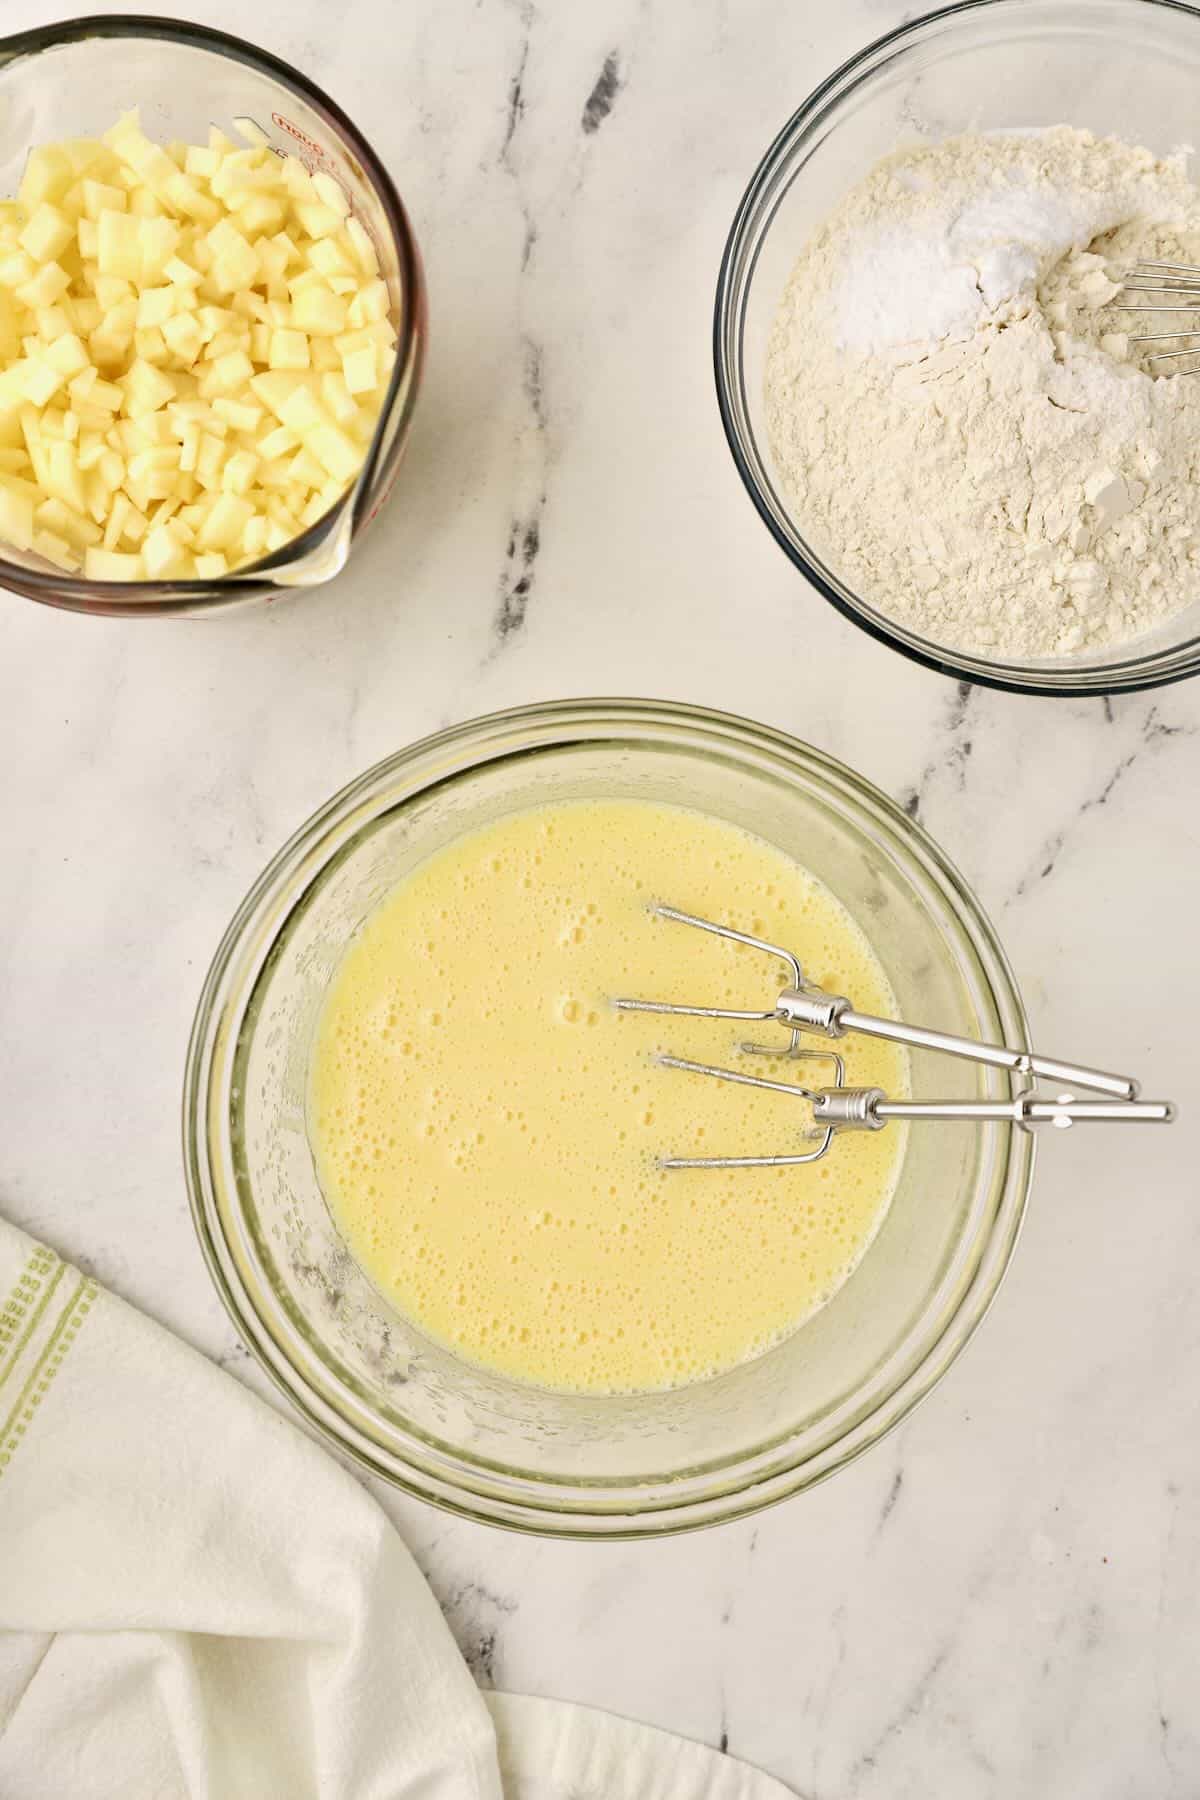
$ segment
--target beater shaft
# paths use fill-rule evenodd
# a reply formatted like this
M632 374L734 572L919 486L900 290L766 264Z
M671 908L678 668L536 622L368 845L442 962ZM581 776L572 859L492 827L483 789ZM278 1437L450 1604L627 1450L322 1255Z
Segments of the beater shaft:
M823 1030L828 1036L839 1037L851 1031L916 1048L927 1049L1048 1080L1070 1082L1129 1102L1137 1097L1138 1083L1132 1078L926 1028L859 1013L838 996L830 996L812 988L782 993L775 1016L789 1025Z

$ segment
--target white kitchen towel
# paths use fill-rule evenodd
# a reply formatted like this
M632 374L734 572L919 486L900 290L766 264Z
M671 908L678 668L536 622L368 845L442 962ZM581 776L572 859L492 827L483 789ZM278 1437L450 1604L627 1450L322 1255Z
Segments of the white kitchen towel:
M13 1800L375 1800L763 1800L788 1800L780 1784L714 1751L587 1709L513 1696L480 1696L417 1566L372 1498L321 1449L241 1385L32 1239L0 1220L0 1796Z

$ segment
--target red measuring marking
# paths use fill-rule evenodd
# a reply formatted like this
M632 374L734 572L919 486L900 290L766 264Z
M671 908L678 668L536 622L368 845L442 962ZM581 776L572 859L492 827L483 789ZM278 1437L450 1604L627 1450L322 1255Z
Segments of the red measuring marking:
M294 139L319 158L326 159L327 153L322 145L306 133L292 121L277 111L273 111L271 116L274 122Z

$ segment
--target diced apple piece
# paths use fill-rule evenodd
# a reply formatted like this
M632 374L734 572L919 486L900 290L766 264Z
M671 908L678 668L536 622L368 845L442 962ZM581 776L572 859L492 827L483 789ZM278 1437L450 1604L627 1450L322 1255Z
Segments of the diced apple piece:
M320 487L325 479L325 471L322 464L308 447L304 444L290 461L287 469L288 481L306 488Z
M143 328L134 331L134 353L137 358L155 366L161 366L169 360L170 354L161 330L157 327Z
M299 373L287 371L265 371L256 374L249 384L254 396L278 417L282 417L281 408L296 390L305 383L305 377Z
M361 450L339 426L331 423L316 426L307 433L305 441L329 475L342 482L347 481L356 474L363 461Z
M80 558L65 539L50 531L42 529L35 532L32 548L44 558L67 572L77 572L80 567Z
M160 327L175 314L179 306L180 297L177 289L170 285L143 287L138 297L136 321L138 328Z
M260 463L260 457L248 450L240 450L230 456L224 466L221 476L221 485L224 492L245 495L252 484Z
M12 378L19 392L36 408L44 408L63 383L63 375L40 358L25 358L12 365Z
M303 331L280 327L272 331L270 340L269 363L272 370L307 370L310 366L309 339Z
M324 498L321 493L314 493L304 507L300 514L301 524L307 527L319 521L329 509L329 505Z
M147 284L160 282L164 277L166 265L177 253L181 239L180 229L173 219L156 217L138 219L137 225L140 253L139 273L134 278Z
M215 259L210 274L210 278L218 292L223 295L232 294L256 280L258 276L258 258L251 245L243 240L245 248L218 255Z
M198 545L205 550L221 550L227 553L236 550L247 525L253 518L253 508L248 501L234 494L221 493L197 535Z
M51 494L79 513L86 513L86 497L77 455L72 444L66 439L48 444L46 451L44 484Z
M265 417L261 407L245 400L219 396L213 400L212 411L234 430L247 433L254 433Z
M16 491L6 483L0 480L0 539L20 551L28 551L32 548L34 535L34 510L32 501L29 497Z
M70 288L70 277L60 263L52 261L41 265L31 279L16 288L16 297L31 310L51 305Z
M337 214L340 220L344 220L350 212L350 202L344 190L333 176L323 171L315 171L312 176L312 185L318 199Z
M126 374L117 382L124 394L122 411L130 418L136 420L159 409L176 395L176 387L170 375L146 362L136 359Z
M268 145L270 141L265 131L250 116L238 116L232 121L234 128L247 143L255 147Z
M56 262L75 237L75 224L61 210L49 201L42 201L34 210L18 239L21 246L38 264Z
M151 189L144 185L139 185L129 193L128 205L130 213L140 220L160 219L165 216L165 210L161 202Z
M88 443L106 429L110 423L110 416L101 409L86 405L79 405L73 411L73 416L77 419L81 434L80 443Z
M351 216L346 222L346 231L358 266L361 272L369 278L378 273L378 259L373 241L365 228L357 218Z
M167 319L161 327L164 340L171 353L187 364L193 363L204 347L202 330L194 315L189 312L180 312Z
M46 345L75 330L74 303L69 297L39 309L36 316L38 335ZM0 330L3 330L3 308L9 303L0 291Z
M132 503L123 492L115 492L111 504L106 524L103 543L105 549L114 550L121 540L127 518L132 510Z
M91 179L85 179L82 184L83 209L87 220L94 223L98 221L101 213L107 210L121 212L128 209L128 193L124 188Z
M203 360L213 362L233 351L248 349L249 335L235 328L218 331L206 347Z
M221 159L219 153L209 147L193 145L188 147L184 165L186 173L197 181L205 180L210 181L219 168Z
M104 485L97 471L93 471L84 477L87 514L101 532L106 523L112 499L112 492Z
M205 335L205 343L210 342L220 332L224 330L232 323L235 316L226 308L210 304L199 307L195 316Z
M238 216L246 231L258 234L270 234L283 226L285 216L282 204L269 194L251 194L238 211Z
M147 576L153 580L184 578L190 571L190 560L186 548L169 521L155 526L146 533L141 553Z
M259 440L257 447L260 456L269 461L284 455L298 446L299 439L287 426L279 425L268 431L266 435Z
M200 435L199 426L193 422L185 423L182 431L179 467L182 474L192 474L197 466Z
M312 201L297 201L294 206L295 216L309 237L319 239L338 231L341 225L341 216L331 207L318 200Z
M60 536L75 549L81 551L90 545L101 543L102 532L95 522L56 496L51 496L35 507L35 521L42 527Z
M368 344L347 353L342 358L342 367L344 379L349 392L356 395L373 391L378 384L376 346Z
M123 397L122 389L114 383L98 378L90 388L86 397L89 405L113 415L120 410Z
M78 295L72 299L76 328L82 336L87 337L99 326L103 315L98 302L91 295Z
M119 451L108 446L96 467L106 488L118 489L126 474L126 462Z
M323 282L315 282L297 292L293 291L292 306L292 326L311 335L334 336L346 329L346 303Z
M132 582L142 579L144 565L141 557L134 553L122 553L98 547L88 547L84 560L84 574L87 579L99 581Z
M149 190L158 200L167 199L168 184L181 173L162 147L153 143L141 130L136 109L122 116L116 125L104 134L103 143L140 177L142 187Z
M218 489L220 481L220 471L226 456L225 448L220 438L206 432L201 435L197 456L195 473L204 485Z
M297 157L289 156L283 160L281 175L284 186L295 202L320 203L320 198L311 175Z
M377 278L367 284L361 291L359 298L365 322L383 322L388 320L390 307L389 295L386 283L381 279Z
M54 202L66 192L76 173L68 156L60 146L48 145L32 149L29 155L18 193L19 202L29 215L43 202Z
M266 552L269 522L263 515L252 515L246 525L242 536L241 547L244 558L252 560Z
M210 367L215 391L226 394L233 394L247 385L254 374L254 366L249 356L243 350L234 350L218 357Z
M140 221L126 212L105 208L100 213L96 222L98 234L97 260L101 274L122 278L131 282L142 278L142 247L140 235ZM97 298L104 304L104 297L97 288Z
M280 420L305 441L309 432L325 421L324 415L306 378L300 377L298 383L276 408Z
M77 334L73 332L68 332L58 337L41 352L41 360L67 379L76 378L92 367L85 347Z
M352 257L343 246L339 238L325 237L314 243L307 251L307 260L310 267L326 277L354 275L354 265Z
M25 251L17 248L0 253L0 287L15 289L32 279L37 272L35 264Z
M164 265L163 272L168 281L180 287L191 289L198 287L202 280L201 272L178 255L172 255Z
M132 282L126 278L99 272L94 284L94 293L97 304L102 308L105 316L128 301L134 301L134 311L131 317L136 319L136 293Z
M354 398L349 391L343 375L339 369L322 374L321 391L323 403L337 424L346 427L356 423L358 409Z

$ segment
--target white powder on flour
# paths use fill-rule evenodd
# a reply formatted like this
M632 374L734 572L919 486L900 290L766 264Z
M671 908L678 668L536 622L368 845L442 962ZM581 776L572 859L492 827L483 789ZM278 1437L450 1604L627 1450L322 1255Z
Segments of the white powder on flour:
M1200 594L1200 378L1156 376L1122 329L1133 316L1108 309L1121 276L1140 257L1200 264L1200 197L1177 160L1157 161L1149 151L1061 126L1032 135L967 135L888 158L830 216L800 257L783 298L767 357L766 402L773 452L804 535L837 575L879 611L938 642L1009 659L1071 655L1127 640L1160 624ZM1197 315L1159 316L1132 324L1134 332L1196 326Z

